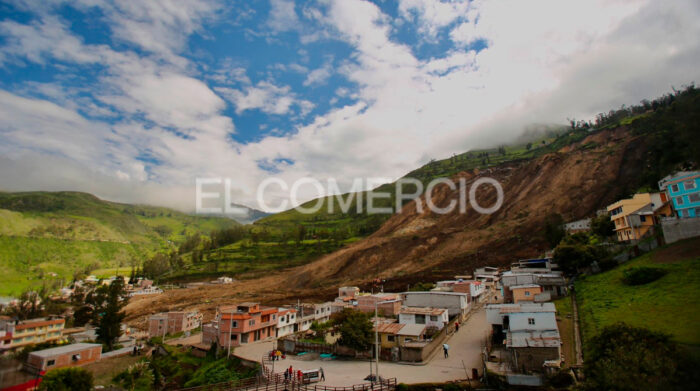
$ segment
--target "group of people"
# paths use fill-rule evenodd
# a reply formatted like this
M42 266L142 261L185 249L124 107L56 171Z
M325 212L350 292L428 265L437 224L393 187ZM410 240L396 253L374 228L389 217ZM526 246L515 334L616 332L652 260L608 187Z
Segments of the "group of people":
M279 350L273 350L269 352L269 356L270 360L275 361L279 361L280 359L284 359L287 357Z
M284 376L285 382L297 380L299 382L303 382L303 373L300 369L295 372L292 366L284 371ZM319 375L321 381L325 381L325 376L323 368L319 368Z

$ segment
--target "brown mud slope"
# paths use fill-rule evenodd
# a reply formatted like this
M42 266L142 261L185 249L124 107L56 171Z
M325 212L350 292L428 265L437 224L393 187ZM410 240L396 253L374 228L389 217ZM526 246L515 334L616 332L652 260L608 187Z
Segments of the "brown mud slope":
M464 178L468 186L480 177L495 178L502 186L504 194L503 206L491 215L480 214L468 205L466 213L434 214L425 207L419 213L414 202L409 203L370 237L303 266L226 286L174 291L133 302L127 309L131 321L152 312L176 308L199 308L209 315L218 304L250 299L272 304L295 302L297 298L312 299L331 298L341 284L366 285L372 278L385 278L384 289L397 291L404 290L408 284L451 277L456 274L471 274L473 268L485 265L504 265L519 258L539 256L548 248L543 235L544 222L550 214L558 213L567 221L586 217L636 188L647 148L642 140L630 135L624 128L594 134L557 152L529 161L509 163L481 171L461 172L453 180ZM459 198L459 192L441 184L433 190L433 202L441 208ZM487 207L496 202L496 193L492 186L482 185L477 192L478 204Z

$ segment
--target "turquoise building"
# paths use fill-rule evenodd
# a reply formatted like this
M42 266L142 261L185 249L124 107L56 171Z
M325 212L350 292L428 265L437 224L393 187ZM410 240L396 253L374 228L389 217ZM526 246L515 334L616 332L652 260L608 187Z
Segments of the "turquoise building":
M691 172L680 172L667 176L659 182L659 186L660 190L665 191L669 197L673 204L674 209L678 218L685 218L700 217L700 171L695 171Z

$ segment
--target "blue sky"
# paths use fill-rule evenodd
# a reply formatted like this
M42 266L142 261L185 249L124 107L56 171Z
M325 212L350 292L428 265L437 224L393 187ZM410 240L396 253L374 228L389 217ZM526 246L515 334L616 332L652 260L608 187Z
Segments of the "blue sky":
M193 210L194 179L204 177L232 178L234 200L258 208L256 189L262 180L273 176L291 184L297 178L335 179L347 191L356 177L378 177L379 182L393 180L433 158L510 141L531 124L564 123L570 117L587 118L600 111L664 93L671 88L697 80L699 52L698 4L688 0L661 5L649 0L614 1L507 0L441 1L434 0L366 1L219 1L215 0L167 1L52 0L44 1L0 1L0 190L81 190L119 201L142 202ZM281 190L264 196L272 201L290 198ZM300 201L317 195L308 186L300 193Z

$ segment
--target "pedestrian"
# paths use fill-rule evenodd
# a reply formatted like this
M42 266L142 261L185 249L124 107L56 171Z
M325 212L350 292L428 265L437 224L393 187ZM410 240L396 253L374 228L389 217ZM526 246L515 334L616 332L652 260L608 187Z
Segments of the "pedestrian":
M455 332L458 332L459 330L459 322L455 322Z
M280 350L277 350L276 353L276 360L279 361L281 359L282 353Z
M449 345L445 344L443 344L444 358L448 358L449 354L448 356Z
M298 370L297 374L298 378L298 381L301 382L302 382L303 374L301 370Z
M287 383L289 378L289 373L286 369L284 372L284 379L285 383Z
M293 380L293 372L294 374L293 369L291 365L290 366L288 369L289 376L290 380Z
M325 381L325 375L322 367L319 368L321 379L323 381Z

